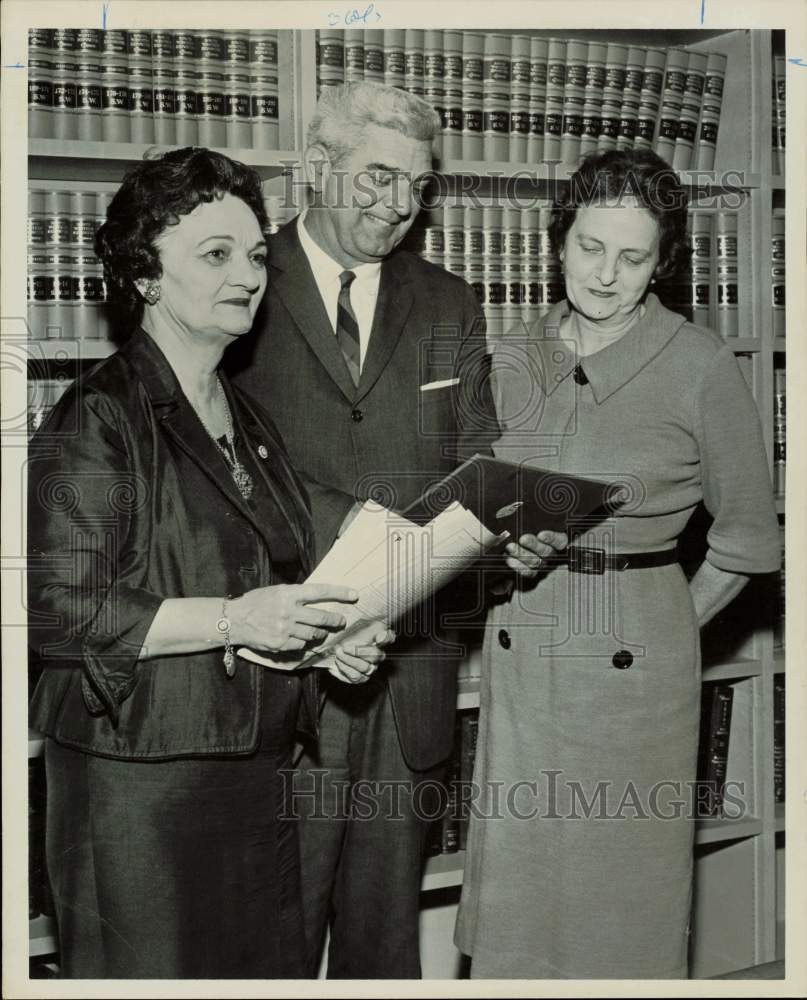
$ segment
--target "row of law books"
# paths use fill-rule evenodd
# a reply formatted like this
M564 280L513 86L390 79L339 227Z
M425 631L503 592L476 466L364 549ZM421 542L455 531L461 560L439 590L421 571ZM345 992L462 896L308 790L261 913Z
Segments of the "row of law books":
M30 138L264 149L279 148L278 31L142 30L39 28L29 30L28 118Z
M772 325L774 336L785 336L786 330L785 316L786 302L786 253L785 230L785 210L781 208L774 208L772 216L771 261L772 296L771 304L772 312Z
M473 794L472 783L478 731L479 709L457 712L453 750L447 766L444 787L443 813L430 826L427 844L427 854L432 855L454 853L466 848L468 822Z
M784 496L786 481L786 368L776 366L774 370L773 417L773 450L774 490L777 496Z
M530 323L546 314L554 303L566 296L559 260L552 252L548 233L552 212L551 202L538 200L525 209L499 204L448 202L440 208L423 213L423 222L411 230L406 244L426 259L465 279L475 290L486 315L490 336L495 337L522 323ZM738 214L732 210L695 210L688 217L692 255L687 269L673 279L654 286L665 305L695 323L712 328L726 338L739 335L738 294Z
M773 55L772 107L772 167L774 175L785 175L786 136L786 61L784 55Z
M28 192L28 266L27 279L29 336L35 340L107 340L110 336L110 320L105 306L107 294L102 265L93 251L96 229L105 221L108 205L113 195L112 191L73 191L36 188ZM294 209L287 209L281 195L266 195L264 201L271 234L287 221Z
M729 754L734 689L731 684L709 682L702 684L700 733L698 757L698 806L697 813L699 817L718 817L723 815L725 787Z
M444 159L522 163L553 161L575 166L585 153L615 149L653 149L676 169L713 169L722 109L727 57L719 53L604 42L461 30L383 29L320 29L316 36L318 89L339 83L369 80L404 89L431 103L441 116L440 156Z

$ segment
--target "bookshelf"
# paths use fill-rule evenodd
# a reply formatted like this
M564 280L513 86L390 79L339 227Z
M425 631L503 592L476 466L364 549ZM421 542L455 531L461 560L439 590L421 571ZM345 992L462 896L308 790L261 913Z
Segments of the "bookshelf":
M736 694L727 775L745 784L744 813L740 818L713 817L697 821L691 976L701 979L768 962L784 954L784 804L773 799L773 677L785 673L785 651L775 646L769 620L746 615L742 642L704 661L703 680L732 684ZM785 207L785 177L770 155L773 61L779 33L767 31L687 32L654 30L597 32L597 40L723 53L727 58L727 74L714 169L678 171L696 209L726 195L737 198L739 321L738 335L727 338L736 354L743 357L760 411L772 473L774 450L774 360L786 358L786 337L774 329L770 252L773 209ZM267 195L299 190L299 163L305 134L317 97L317 51L314 31L280 31L278 49L281 106L278 150L221 146L222 151L256 168L264 180ZM45 138L29 140L29 187L64 192L113 192L123 175L154 143ZM429 857L422 884L424 973L453 978L462 965L452 942L453 921L463 873L464 851ZM451 158L439 164L452 192L462 188L463 177L481 179L480 195L492 198L503 181L522 193L550 200L574 169L563 162L514 162L499 158ZM28 346L29 378L49 377L61 365L70 377L116 349L106 338L81 340L56 338L31 340ZM479 706L479 650L474 650L461 674L457 709L468 710ZM30 956L53 954L58 950L53 919L38 915L29 924ZM29 733L29 758L42 754L42 739ZM565 32L566 37L588 39L592 32ZM776 502L782 520L786 512L783 496ZM522 31L525 36L550 36L552 32Z

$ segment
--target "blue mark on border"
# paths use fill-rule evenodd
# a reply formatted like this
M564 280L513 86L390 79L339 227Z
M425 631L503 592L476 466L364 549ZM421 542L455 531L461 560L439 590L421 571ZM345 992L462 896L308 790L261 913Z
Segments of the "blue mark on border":
M350 26L359 23L366 25L382 18L381 12L375 9L374 3L370 3L362 12L354 8L348 9L342 14L331 12L327 14L329 26L334 27L341 23Z
M26 68L26 64L23 64L19 62L14 64L3 64L3 68Z
M807 67L807 62L805 62L803 57L796 58L788 58L786 62L802 67Z
M102 29L105 30L106 28L108 4L104 3L102 6Z
M701 0L700 23L703 24L705 15L705 0Z

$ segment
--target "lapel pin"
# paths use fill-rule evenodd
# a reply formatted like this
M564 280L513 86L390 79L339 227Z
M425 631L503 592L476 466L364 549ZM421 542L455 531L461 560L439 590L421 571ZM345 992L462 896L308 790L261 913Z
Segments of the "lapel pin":
M268 450L262 443L258 448L258 452L259 456L263 459L268 459Z

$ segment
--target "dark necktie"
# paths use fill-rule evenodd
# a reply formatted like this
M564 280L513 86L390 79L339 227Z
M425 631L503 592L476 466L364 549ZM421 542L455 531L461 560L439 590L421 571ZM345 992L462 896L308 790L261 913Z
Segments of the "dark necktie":
M340 273L340 281L341 287L338 299L336 331L337 341L341 350L354 385L358 386L360 374L360 343L358 323L350 301L350 287L356 276L354 271L347 270Z

